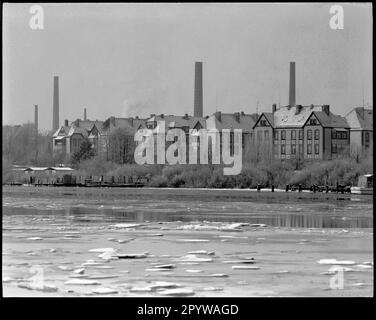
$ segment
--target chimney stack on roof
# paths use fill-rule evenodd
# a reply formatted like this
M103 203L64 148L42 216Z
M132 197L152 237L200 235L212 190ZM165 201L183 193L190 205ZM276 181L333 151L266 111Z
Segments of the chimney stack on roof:
M303 106L301 105L296 105L296 112L295 113L296 115L300 113L303 108Z
M69 126L68 121L66 118L64 124L65 126Z
M322 105L322 111L325 112L329 117L330 114L329 105Z
M272 106L272 113L275 113L277 108L277 106L278 105L274 104Z
M234 114L234 118L239 124L240 120L240 113L239 112L235 112Z
M221 122L221 112L220 111L216 111L215 114L215 118L216 116L217 120Z
M203 83L202 66L202 62L195 62L195 73L194 94L194 116L197 117L202 117L203 115Z
M290 70L289 89L289 106L293 107L294 106L295 106L296 101L295 82L295 62L290 62Z

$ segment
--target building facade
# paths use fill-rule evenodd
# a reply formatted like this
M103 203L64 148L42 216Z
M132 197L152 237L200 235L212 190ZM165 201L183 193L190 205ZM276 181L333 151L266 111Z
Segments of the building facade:
M352 149L356 152L358 151L365 152L371 151L373 146L373 109L361 107L357 107L350 111L345 117L350 127L350 145Z
M278 110L274 104L271 113L262 113L254 126L254 136L257 142L265 144L271 142L273 157L277 159L295 159L299 160L308 159L319 159L323 160L332 159L341 154L345 154L349 152L349 127L346 121L343 117L331 113L328 105L317 106L313 105L307 106L298 105L294 107L288 106L280 107Z

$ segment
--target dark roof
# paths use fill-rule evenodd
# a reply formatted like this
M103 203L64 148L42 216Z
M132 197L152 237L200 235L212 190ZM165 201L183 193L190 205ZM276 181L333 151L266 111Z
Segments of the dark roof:
M209 116L206 120L208 130L209 129L215 129L219 130L226 129L241 129L245 132L251 132L251 131L257 120L257 114L232 113L221 113L217 112Z
M352 110L345 116L348 123L351 129L373 130L373 109L368 109L361 107L359 107Z
M341 116L333 114L334 113L329 112L329 115L322 111L314 111L313 113L317 118L323 127L340 128L350 128L345 118Z

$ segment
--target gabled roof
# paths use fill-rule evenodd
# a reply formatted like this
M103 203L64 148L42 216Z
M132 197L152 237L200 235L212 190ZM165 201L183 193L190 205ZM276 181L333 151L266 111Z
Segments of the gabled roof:
M348 113L345 117L351 129L372 130L373 130L373 109L368 109L361 107L357 107L359 108L355 108Z
M345 118L341 116L333 114L334 113L329 112L329 115L322 111L314 111L313 113L317 118L320 123L323 127L336 128L350 128Z
M127 128L135 132L139 129L142 124L143 127L146 123L147 119L135 118L130 117L128 118L121 118L111 117L104 121L100 129L99 130L100 133L107 133L111 130L118 128Z
M60 128L56 130L57 131L53 134L52 138L56 137L60 135L61 136L66 136L68 134L70 127L71 126L61 126Z
M257 120L257 114L231 113L219 113L217 112L208 117L207 121L206 119L208 129L215 129L219 130L226 129L241 129L245 132L251 132Z
M165 125L165 130L168 130L174 128L179 128L188 127L189 129L193 129L199 122L202 128L206 128L206 123L205 118L201 117L196 117L187 115L183 116L167 115L155 115L153 116L146 121L149 122L156 122L154 121L160 122L164 121Z
M281 127L303 127L303 126L314 111L322 111L322 106L318 105L310 105L308 106L297 106L293 107L285 106L281 107L275 111L273 118L274 118L274 125L276 128Z
M85 137L87 137L89 134L89 130L85 128L77 127L73 125L70 128L70 129L67 135L69 137L73 135L74 134L81 134Z

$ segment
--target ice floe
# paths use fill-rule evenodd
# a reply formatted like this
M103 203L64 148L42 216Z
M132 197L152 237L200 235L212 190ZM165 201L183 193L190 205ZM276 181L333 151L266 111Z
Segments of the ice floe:
M69 280L64 283L66 285L100 285L100 283L99 282L94 280L80 279L71 279L73 280Z
M178 288L180 289L170 289L164 290L159 292L159 294L169 296L190 296L195 294L193 290L187 289L182 289Z
M321 259L316 263L323 264L341 265L352 265L357 264L353 261L349 260L345 260L327 259Z
M231 267L233 268L231 269L238 270L256 270L261 269L257 266L246 266L236 265Z

